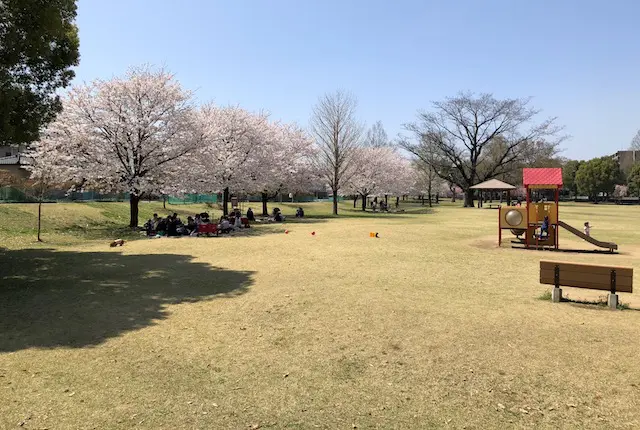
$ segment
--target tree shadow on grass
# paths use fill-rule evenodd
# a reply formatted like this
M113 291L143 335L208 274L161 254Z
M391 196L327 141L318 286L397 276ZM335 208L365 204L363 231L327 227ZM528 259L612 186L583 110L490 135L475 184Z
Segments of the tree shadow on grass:
M41 249L10 250L0 249L0 353L31 348L83 347L96 345L127 332L142 329L168 317L167 305L190 303L222 297L232 297L245 293L252 283L251 272L231 271L192 261L190 256L166 254L144 255L124 255L118 252L76 252Z
M338 216L331 214L315 214L305 215L305 219L323 219L356 218L400 218L398 219L409 218L414 215L425 214L433 214L435 208L430 208L426 207L424 208L412 208L404 211L392 212L380 212L378 211L374 212L370 210L364 211L360 209L348 209L340 208Z

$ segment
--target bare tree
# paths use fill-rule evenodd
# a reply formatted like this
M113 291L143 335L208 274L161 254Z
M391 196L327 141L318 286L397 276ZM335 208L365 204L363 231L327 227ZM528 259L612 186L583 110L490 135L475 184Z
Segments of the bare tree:
M361 140L363 128L355 116L357 101L353 95L342 91L337 91L333 93L328 93L321 97L313 109L310 127L318 148L317 155L315 161L318 172L327 182L333 193L333 214L338 215L338 196L341 186L346 185L352 172L351 163L354 152L359 145Z
M390 145L390 142L388 138L387 134L381 121L378 121L368 130L365 142L366 145L372 147L385 147Z
M59 155L56 151L44 152L39 152L34 150L30 150L25 153L24 159L25 163L24 167L30 172L30 180L25 182L25 191L36 199L38 203L37 234L37 241L41 243L42 211L42 203L45 201L47 193L54 187L62 185L64 181L63 170L58 167L67 161Z
M440 175L444 175L443 170L439 173L436 167L444 164L439 153L438 147L435 143L434 137L427 134L420 137L421 141L420 145L414 145L404 137L400 136L398 140L400 146L409 149L416 157L414 161L415 183L416 190L422 195L426 192L428 198L429 206L432 207L432 200L433 190L437 189L441 186ZM424 205L424 195L422 199Z
M446 183L449 190L452 196L451 198L451 202L454 203L456 202L456 198L457 186L453 183L449 181L446 182Z
M638 131L632 140L630 146L629 150L640 150L640 130L638 130Z
M522 169L529 167L562 167L562 161L559 155L558 145L553 142L547 142L543 140L534 140L523 143L520 157L504 167L502 173L495 176L496 178L512 184L519 184L522 178ZM482 177L486 176L487 171L492 168L502 155L509 143L502 138L496 138L493 142L488 145L482 158L482 162L478 164L478 176Z
M422 203L424 206L424 191L427 194L429 207L432 207L432 202L434 190L439 190L442 183L441 183L440 179L432 165L426 163L419 159L415 160L414 167L416 175L416 187L422 197Z
M425 142L435 145L439 155L435 161L423 160L427 163L434 163L435 170L441 178L459 186L465 192L465 207L473 207L473 194L471 187L478 183L504 174L514 169L517 164L527 153L531 142L544 140L548 143L557 146L563 138L559 134L562 128L556 125L555 118L551 118L538 123L534 121L540 111L529 107L530 99L511 99L499 100L488 94L459 93L456 97L433 103L433 112L419 112L417 122L405 125L406 129L413 132L418 138L417 143L404 144L404 148L421 159Z

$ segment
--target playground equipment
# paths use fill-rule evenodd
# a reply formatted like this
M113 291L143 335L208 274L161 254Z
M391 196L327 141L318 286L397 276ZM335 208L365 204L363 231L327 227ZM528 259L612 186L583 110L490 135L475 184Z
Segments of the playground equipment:
M523 183L526 194L526 206L501 206L499 212L499 244L502 243L502 230L509 230L518 238L511 243L522 245L526 248L545 249L559 249L559 227L563 228L582 239L598 247L604 248L612 252L618 248L616 244L608 242L602 242L584 234L579 230L559 220L559 192L563 185L561 168L524 168L523 173ZM553 202L542 199L536 203L532 201L532 192L553 193ZM544 232L543 225L547 226Z

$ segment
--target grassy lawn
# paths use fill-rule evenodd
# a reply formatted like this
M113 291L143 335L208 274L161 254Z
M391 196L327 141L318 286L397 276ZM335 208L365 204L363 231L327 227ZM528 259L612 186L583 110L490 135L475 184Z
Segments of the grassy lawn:
M497 248L497 211L443 204L430 210L411 204L400 214L362 214L343 202L344 217L329 217L329 203L303 204L309 219L277 225L258 225L249 232L217 238L135 239L116 249L108 248L108 240L123 236L128 212L126 204L109 203L45 205L44 244L34 242L36 205L0 205L0 367L0 428L60 429L387 428L636 428L640 426L640 311L640 293L619 295L630 310L613 312L599 306L570 303L555 304L538 298L550 289L538 283L538 263L542 258L640 267L640 207L561 204L560 219L577 227L590 220L594 238L619 243L620 254L564 253ZM166 206L144 202L141 214L204 211L205 206ZM574 300L596 300L605 293L566 288L564 293ZM562 248L594 249L561 230ZM293 215L296 205L278 204L286 215Z

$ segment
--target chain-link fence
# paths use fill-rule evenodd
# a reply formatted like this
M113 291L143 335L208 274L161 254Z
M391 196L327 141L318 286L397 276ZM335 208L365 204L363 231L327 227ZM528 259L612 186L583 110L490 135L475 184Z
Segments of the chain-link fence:
M116 193L104 194L91 191L81 192L69 192L61 190L51 190L45 193L43 200L49 202L63 202L86 201L129 201L129 193ZM38 200L36 196L29 190L22 189L17 187L7 186L2 186L0 189L0 202L5 203L32 203Z
M172 204L186 204L209 203L218 203L218 196L215 194L187 194L180 197L171 197L171 196L167 198L167 203Z

